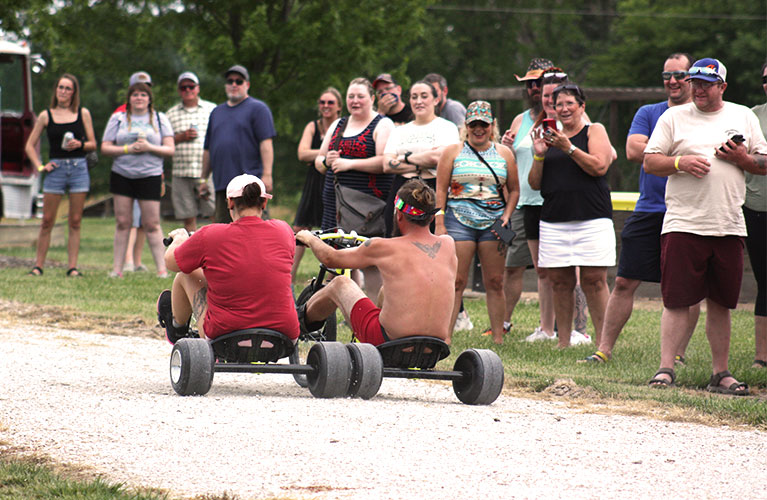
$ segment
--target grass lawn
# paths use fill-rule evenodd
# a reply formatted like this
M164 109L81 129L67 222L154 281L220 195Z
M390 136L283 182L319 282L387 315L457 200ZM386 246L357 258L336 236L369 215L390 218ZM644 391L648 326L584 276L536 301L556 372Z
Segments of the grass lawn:
M441 368L450 368L457 354L469 347L491 348L501 356L505 368L507 388L530 393L539 393L559 379L570 379L580 388L588 388L593 397L625 402L647 401L658 407L692 411L738 423L767 427L767 370L750 369L754 351L753 314L747 310L733 310L730 368L739 379L748 383L757 397L738 398L709 394L704 390L710 376L711 358L704 332L705 311L701 316L687 353L687 366L677 370L677 388L669 390L649 389L646 384L657 368L660 349L659 329L660 310L636 309L618 341L613 360L602 366L575 363L594 351L594 346L578 346L562 351L556 349L552 342L526 343L520 341L538 325L538 302L519 303L513 318L514 326L502 346L494 346L490 338L480 336L489 326L485 301L479 298L464 301L474 324L474 330L455 334L451 358L442 362ZM151 272L129 273L121 280L107 279L112 260L113 218L88 218L83 221L83 233L79 265L86 276L80 279L64 279L64 268L47 267L44 276L35 278L25 276L29 268L9 267L0 269L0 297L4 299L63 308L70 314L127 324L156 325L155 303L158 293L171 285L171 278L159 279L154 276L154 266L148 248L144 252L144 262ZM299 271L300 279L306 283L317 270L317 262L311 252L306 252ZM32 259L35 249L31 248L0 248L0 254ZM47 258L56 263L66 263L66 247L52 247ZM288 208L273 205L271 215L289 221L292 216ZM351 332L342 324L338 340L348 340ZM163 226L166 232L178 226L174 221L164 221Z

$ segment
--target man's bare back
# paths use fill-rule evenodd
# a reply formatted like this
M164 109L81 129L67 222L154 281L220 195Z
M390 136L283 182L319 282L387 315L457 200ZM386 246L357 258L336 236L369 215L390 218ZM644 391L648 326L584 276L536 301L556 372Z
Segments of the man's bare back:
M384 299L379 320L391 339L416 335L434 336L443 339L447 338L453 302L457 261L454 242L449 236L435 236L427 231L417 235L413 234L387 239L374 239L367 242L370 247L382 247L374 253L381 255L375 262L382 276Z

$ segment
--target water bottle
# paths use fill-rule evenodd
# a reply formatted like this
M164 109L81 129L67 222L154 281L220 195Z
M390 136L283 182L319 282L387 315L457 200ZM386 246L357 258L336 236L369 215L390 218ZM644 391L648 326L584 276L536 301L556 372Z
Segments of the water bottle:
M64 135L62 140L61 149L66 150L67 150L66 146L70 140L74 139L74 135L72 131L67 131Z

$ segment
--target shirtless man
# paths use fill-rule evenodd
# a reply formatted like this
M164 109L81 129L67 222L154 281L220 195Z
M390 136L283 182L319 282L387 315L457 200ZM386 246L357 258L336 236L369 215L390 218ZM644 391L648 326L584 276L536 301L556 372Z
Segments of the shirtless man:
M379 309L352 280L343 276L336 277L297 310L302 330L313 331L321 328L323 320L340 308L359 341L378 345L386 341L414 335L432 336L444 340L448 338L450 323L449 312L453 306L457 259L453 239L446 235L436 236L429 231L429 224L438 210L435 206L436 195L422 180L410 180L399 189L395 203L395 227L392 239L375 238L356 248L335 250L308 231L302 230L295 236L298 241L307 245L321 262L331 268L358 269L375 265L381 272L386 298L379 294Z

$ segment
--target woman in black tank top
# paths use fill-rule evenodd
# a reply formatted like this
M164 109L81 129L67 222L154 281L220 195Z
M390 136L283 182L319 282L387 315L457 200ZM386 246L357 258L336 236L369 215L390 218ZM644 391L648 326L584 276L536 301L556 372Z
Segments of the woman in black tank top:
M539 129L534 137L534 160L528 180L532 189L540 189L544 200L541 213L539 251L539 265L548 269L554 292L554 309L559 332L559 347L591 342L589 336L572 330L574 303L573 291L576 283L576 267L580 267L580 279L596 334L596 342L599 343L609 292L606 279L607 266L615 265L615 236L612 221L612 208L606 174L614 156L605 128L599 123L588 125L584 119L585 97L581 89L575 84L564 84L554 89L553 98L557 116L563 127L561 131L551 128L544 132Z
M314 161L319 153L320 148L326 132L335 120L340 117L342 106L342 100L340 92L335 87L329 87L320 96L318 100L318 109L319 119L310 122L306 125L301 139L298 146L298 160L307 164L306 179L293 224L294 232L321 226L323 213L322 194L325 178L325 174L319 172L314 166ZM292 271L292 279L295 280L297 270L305 250L305 246L297 246Z
M56 81L50 108L40 113L26 144L25 151L33 166L40 172L46 172L43 187L43 216L37 246L35 267L27 274L34 276L42 276L44 263L50 243L51 235L59 205L64 194L69 192L68 235L68 270L65 275L73 277L82 275L77 268L80 238L80 227L85 199L89 189L89 178L85 155L97 147L91 116L88 109L80 107L79 82L75 76L65 73ZM38 144L44 128L46 129L49 145L49 162L44 164L38 154Z

